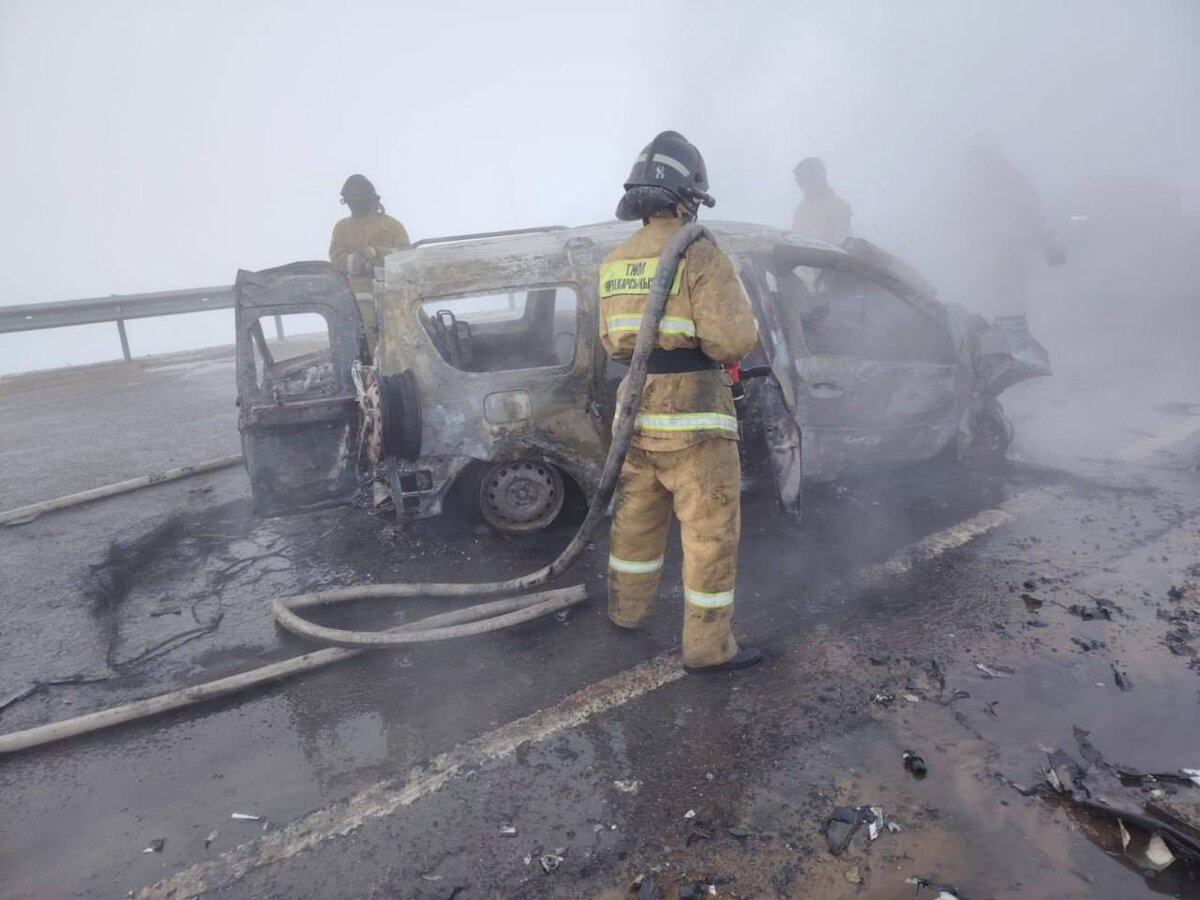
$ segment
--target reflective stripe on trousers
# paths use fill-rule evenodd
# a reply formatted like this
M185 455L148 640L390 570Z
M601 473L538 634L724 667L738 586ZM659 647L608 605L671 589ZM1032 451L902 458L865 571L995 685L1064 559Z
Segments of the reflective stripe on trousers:
M664 561L663 557L648 561L636 561L623 559L611 554L609 560L609 569L614 572L630 574L647 574L659 571L662 567Z
M718 592L702 592L688 588L685 584L684 591L685 600L697 606L712 609L720 608L732 605L734 601L734 590Z

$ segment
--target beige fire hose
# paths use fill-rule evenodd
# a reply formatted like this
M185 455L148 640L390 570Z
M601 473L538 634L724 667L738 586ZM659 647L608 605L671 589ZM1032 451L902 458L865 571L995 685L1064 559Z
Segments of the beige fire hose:
M290 632L334 646L243 673L77 717L0 736L0 756L221 697L360 655L366 650L487 633L569 607L586 599L586 589L581 585L487 602L379 632L359 632L320 626L300 616L295 610L366 599L457 598L518 593L541 587L567 570L580 556L605 517L631 439L645 381L650 353L657 344L658 327L677 266L688 246L709 233L699 225L689 223L671 238L661 255L656 276L643 309L643 315L605 465L585 519L565 549L549 565L521 577L499 582L364 585L275 599L272 610L279 624Z
M48 512L56 511L166 482L180 479L237 465L243 457L239 454L214 459L192 465L180 467L86 490L57 498L10 509L0 513L0 525L14 525L25 524Z

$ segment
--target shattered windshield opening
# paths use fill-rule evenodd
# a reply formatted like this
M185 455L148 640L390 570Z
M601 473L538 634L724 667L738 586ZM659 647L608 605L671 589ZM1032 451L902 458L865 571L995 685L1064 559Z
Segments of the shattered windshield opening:
M952 340L944 324L887 288L858 274L832 269L797 268L780 279L780 293L800 308L808 348L813 354L850 356L885 362L927 362L949 364L955 361Z

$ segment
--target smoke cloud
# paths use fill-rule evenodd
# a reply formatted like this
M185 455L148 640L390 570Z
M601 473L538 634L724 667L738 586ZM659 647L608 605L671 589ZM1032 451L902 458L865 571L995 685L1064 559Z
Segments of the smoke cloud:
M1195 214L1200 190L1200 7L1191 2L910 2L810 3L616 2L580 8L549 1L486 6L475 3L156 3L144 0L104 3L6 0L0 7L0 162L6 173L0 228L0 303L21 303L230 283L235 270L324 257L345 175L363 171L414 237L554 223L573 224L609 219L634 153L661 128L677 128L707 156L717 216L787 225L797 196L790 169L801 156L823 156L834 187L855 209L854 231L909 259L941 285L953 277L953 246L945 243L945 211L962 176L965 148L981 132L992 136L1037 185L1051 214L1067 218L1073 202L1117 175L1147 178L1175 193L1183 215ZM118 356L114 327L0 337L0 372ZM131 325L136 354L230 340L231 316L207 315Z

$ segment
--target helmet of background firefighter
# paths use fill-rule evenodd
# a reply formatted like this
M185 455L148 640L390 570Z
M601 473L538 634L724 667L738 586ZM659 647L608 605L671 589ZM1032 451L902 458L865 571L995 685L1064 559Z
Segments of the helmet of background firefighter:
M377 210L383 213L384 209L379 196L372 182L365 176L361 174L352 174L345 181L341 189L341 202L349 206L354 216Z
M624 221L643 219L677 204L682 205L693 218L701 205L712 207L716 202L707 192L709 187L705 163L700 151L677 131L664 131L655 137L642 151L636 159L624 184L625 192L617 206L616 217Z
M807 157L799 161L793 169L793 173L797 184L806 191L828 187L827 171L823 160L817 157Z

